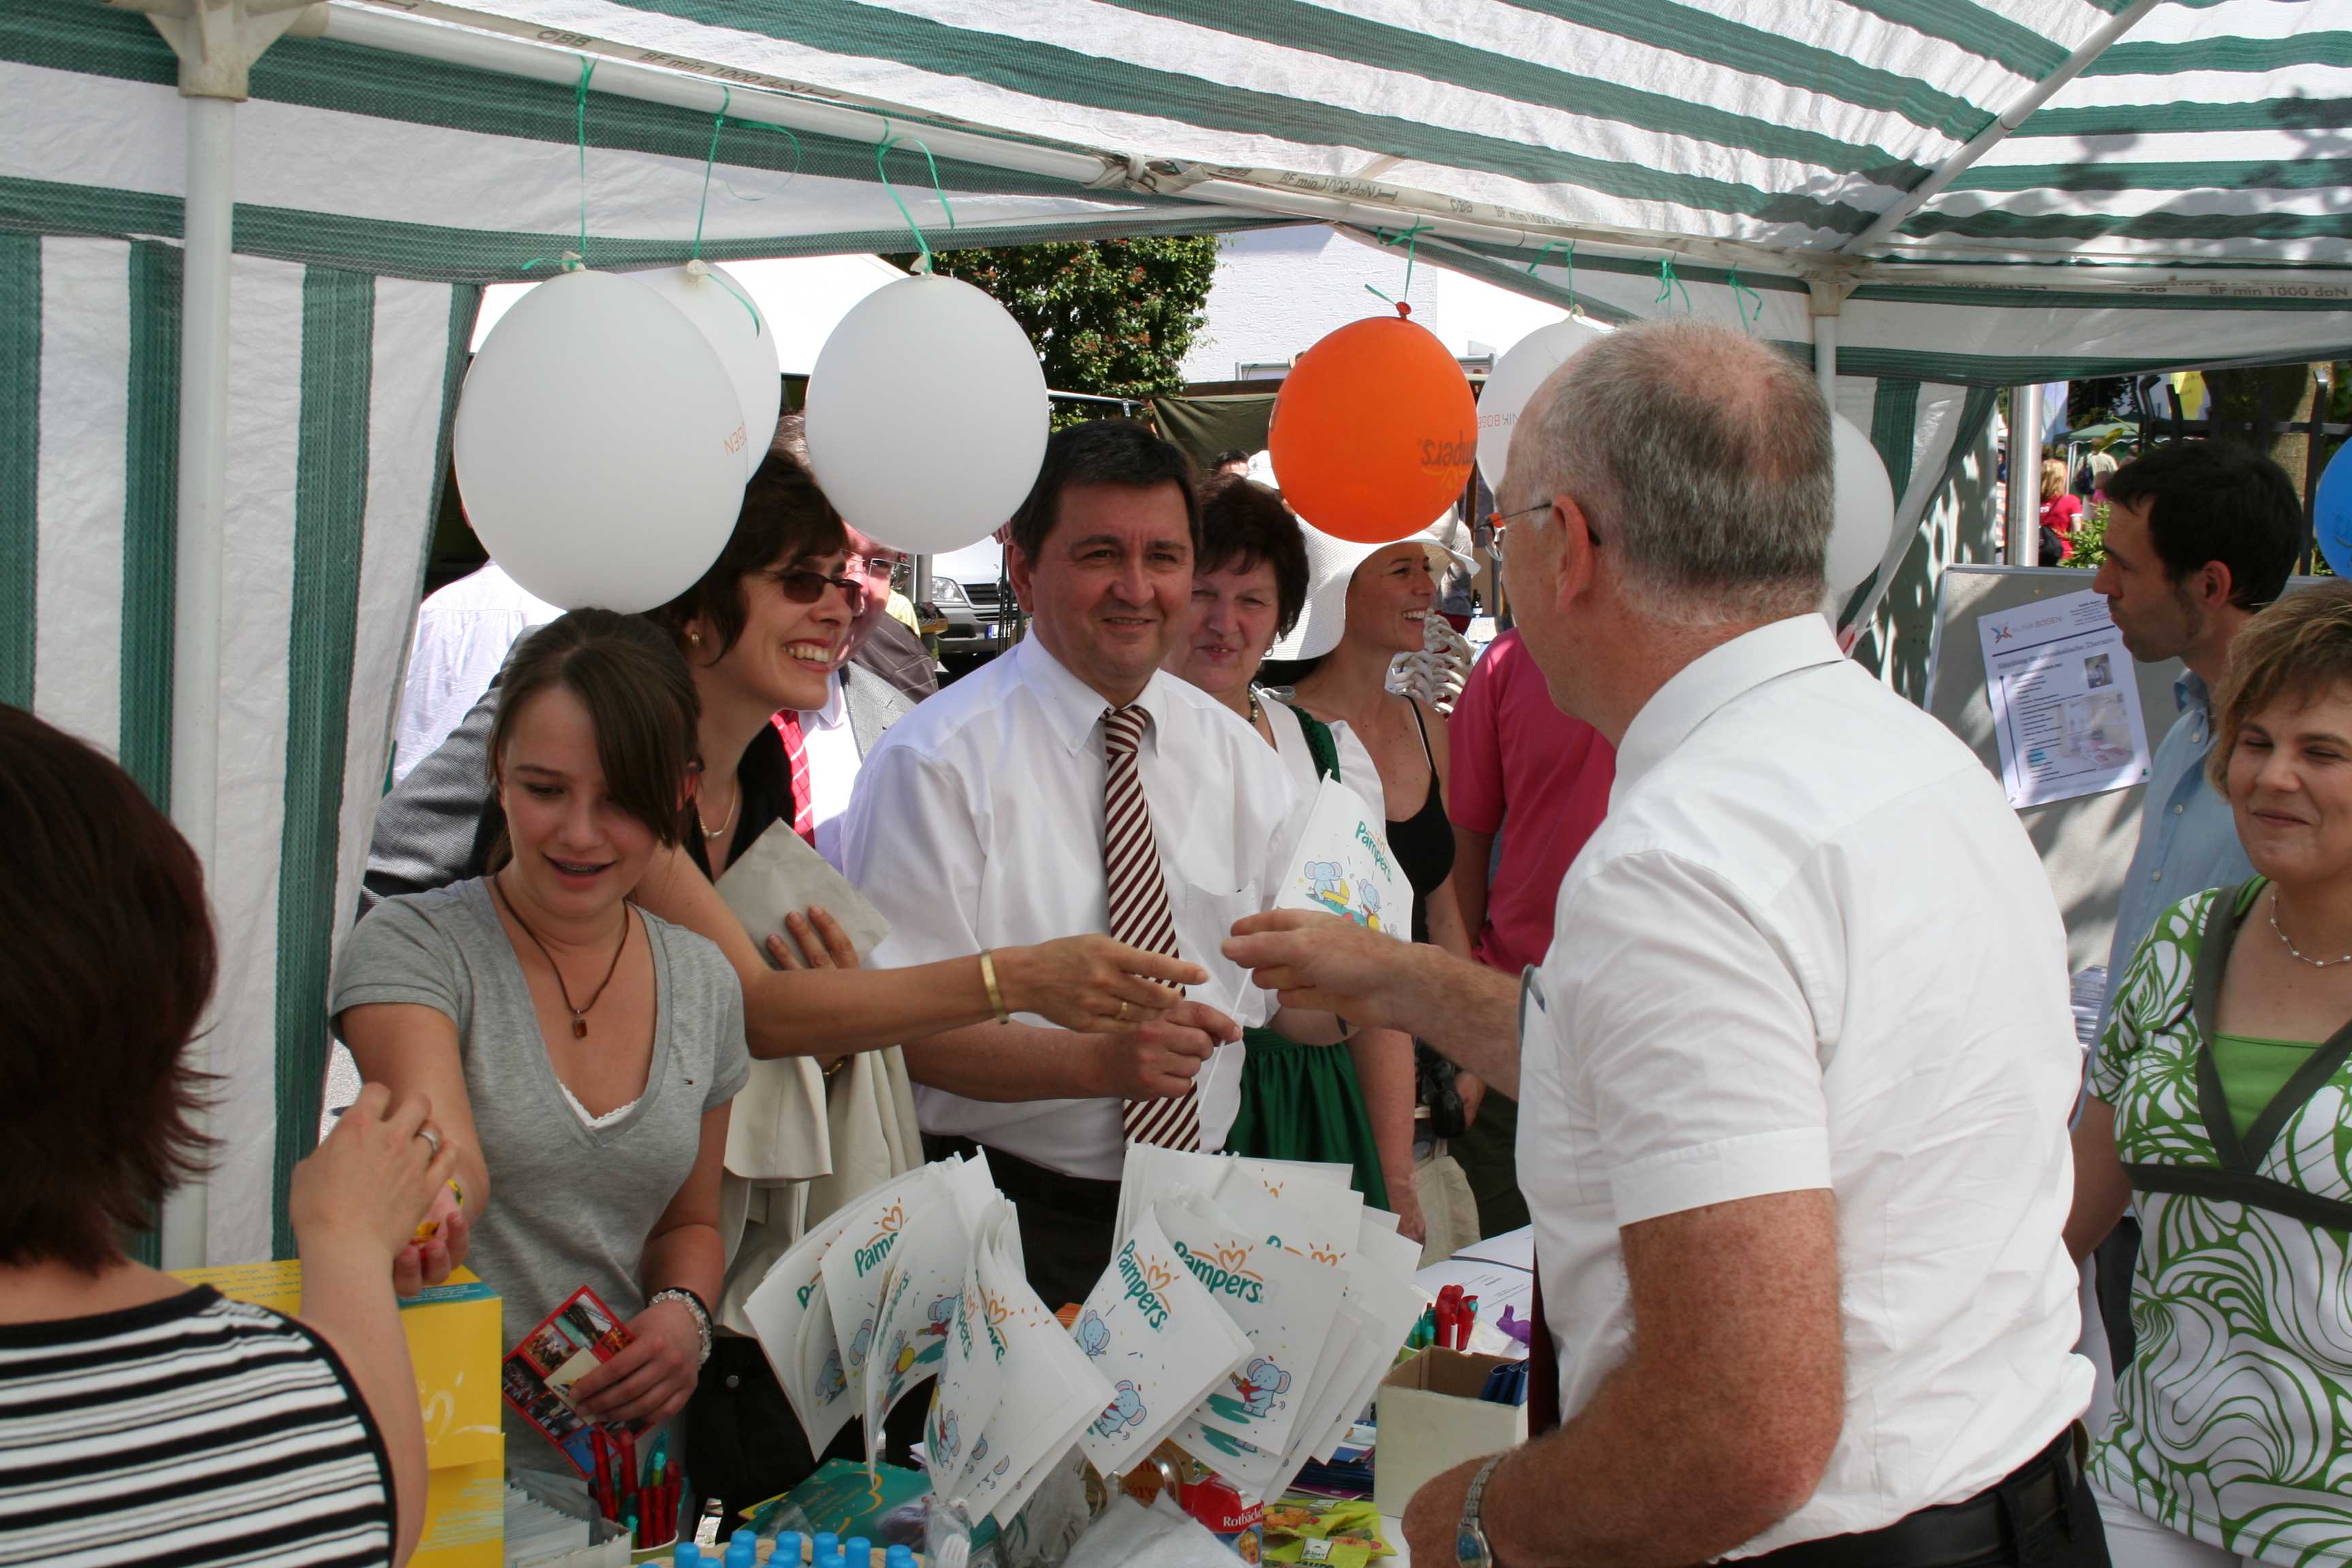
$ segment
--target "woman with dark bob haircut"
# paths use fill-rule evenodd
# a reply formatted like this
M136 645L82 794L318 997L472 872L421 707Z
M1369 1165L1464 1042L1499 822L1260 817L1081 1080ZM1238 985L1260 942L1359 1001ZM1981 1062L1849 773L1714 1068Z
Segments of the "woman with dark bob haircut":
M2116 1563L2165 1568L2344 1562L2352 1552L2352 1430L2343 1415L2352 1391L2352 584L2335 583L2292 593L2251 618L2231 645L2228 678L2218 693L2208 778L2227 799L2254 875L2241 885L2194 892L2162 913L2126 968L2074 1133L2075 1194L2066 1238L2078 1258L2134 1204L2143 1222L2130 1303L2140 1351L2116 1376L2115 1413L2086 1465Z
M662 632L639 616L583 608L530 633L509 660L489 757L507 835L488 876L383 901L358 923L337 964L330 1008L366 1080L431 1096L457 1163L467 1261L502 1300L504 1343L518 1343L583 1284L623 1319L633 1342L571 1388L579 1409L604 1422L665 1421L686 1405L709 1344L708 1311L724 1273L718 1194L730 1100L748 1075L739 990L725 959L705 940L630 903L648 864L686 833L698 705L685 663ZM509 1465L564 1476L567 1461L509 1409L507 1415Z
M1345 722L1325 723L1255 683L1268 649L1300 617L1310 574L1299 522L1275 491L1237 475L1217 472L1201 482L1202 538L1188 617L1164 668L1218 699L1257 732L1287 763L1301 798L1311 798L1324 777L1337 777L1372 802L1381 795L1375 763ZM1225 1147L1239 1154L1349 1164L1357 1188L1374 1207L1394 1208L1406 1233L1419 1239L1423 1226L1412 1178L1413 1069L1411 1037L1388 1029L1360 1029L1341 1051L1297 1045L1270 1028L1247 1030L1241 1106Z
M404 1563L421 1533L427 1477L422 1426L392 1271L456 1164L424 1097L370 1087L294 1173L289 1206L303 1270L302 1310L294 1320L184 1284L126 1256L124 1237L152 1225L168 1191L204 1166L206 1144L190 1123L205 1085L184 1054L216 980L215 943L194 853L122 770L88 745L15 707L0 711L0 1561L36 1561L95 1542L168 1542L173 1562L202 1564L277 1560ZM270 1453L264 1503L253 1467L263 1447Z

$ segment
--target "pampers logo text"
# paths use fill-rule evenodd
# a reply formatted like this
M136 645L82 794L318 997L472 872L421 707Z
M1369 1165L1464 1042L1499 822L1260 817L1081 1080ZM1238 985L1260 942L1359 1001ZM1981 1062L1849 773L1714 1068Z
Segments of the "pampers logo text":
M1139 1261L1134 1243L1130 1240L1123 1247L1118 1258L1117 1267L1128 1299L1136 1302L1150 1326L1156 1331L1164 1328L1170 1310L1158 1292L1169 1283L1165 1268L1155 1262L1150 1267L1149 1279Z
M1176 1251L1197 1279L1212 1292L1232 1296L1251 1303L1257 1303L1263 1300L1264 1283L1262 1277L1220 1260L1213 1260L1192 1252L1181 1240L1172 1243Z
M877 1233L868 1243L857 1248L852 1257L857 1277L863 1279L888 1257L904 1225L903 1208L895 1204L877 1219Z
M1368 825L1360 820L1356 828L1357 839L1371 856L1375 864L1384 877L1394 876L1384 847L1370 831Z

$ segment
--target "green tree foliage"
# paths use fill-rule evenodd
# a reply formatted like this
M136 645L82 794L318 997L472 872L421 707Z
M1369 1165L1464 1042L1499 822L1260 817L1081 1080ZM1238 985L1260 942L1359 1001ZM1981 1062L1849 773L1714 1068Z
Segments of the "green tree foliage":
M1020 322L1039 353L1048 384L1053 390L1138 399L1181 388L1181 363L1205 319L1202 309L1214 275L1217 243L1215 237L1172 237L1040 244L1003 248L936 251L935 270L975 285L998 300ZM1056 407L1056 425L1085 417L1087 411L1064 405Z

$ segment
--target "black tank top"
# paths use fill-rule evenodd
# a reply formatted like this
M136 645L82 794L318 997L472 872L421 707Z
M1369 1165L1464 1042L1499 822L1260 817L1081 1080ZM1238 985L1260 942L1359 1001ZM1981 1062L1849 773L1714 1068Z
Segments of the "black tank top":
M1414 942L1428 942L1427 899L1449 877L1454 859L1454 840L1444 804L1436 766L1418 703L1410 704L1431 774L1427 795L1422 807L1410 817L1386 821L1388 842L1415 894L1412 935Z

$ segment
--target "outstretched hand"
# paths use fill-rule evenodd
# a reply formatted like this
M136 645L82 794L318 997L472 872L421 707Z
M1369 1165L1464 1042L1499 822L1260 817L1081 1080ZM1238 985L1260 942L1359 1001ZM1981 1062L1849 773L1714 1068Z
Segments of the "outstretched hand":
M1277 993L1283 1006L1337 1013L1346 1019L1350 1028L1393 1024L1386 997L1404 954L1399 942L1341 916L1318 911L1277 910L1246 917L1235 924L1222 951L1228 959L1250 969L1256 985Z

